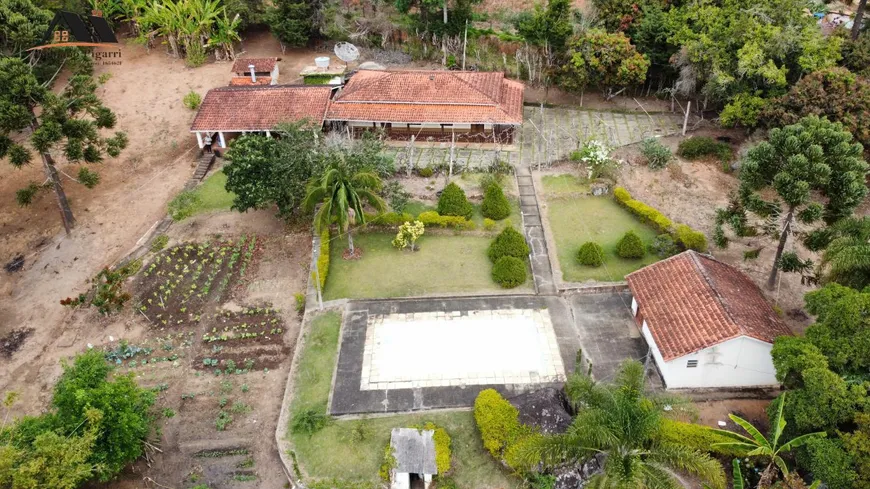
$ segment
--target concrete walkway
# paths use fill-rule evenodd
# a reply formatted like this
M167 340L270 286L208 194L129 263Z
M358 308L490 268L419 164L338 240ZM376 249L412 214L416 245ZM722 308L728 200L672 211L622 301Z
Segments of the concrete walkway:
M519 191L522 220L524 233L531 249L531 263L536 292L540 295L556 295L558 291L555 284L543 229L540 212L533 180L529 168L523 164L516 168L516 177Z

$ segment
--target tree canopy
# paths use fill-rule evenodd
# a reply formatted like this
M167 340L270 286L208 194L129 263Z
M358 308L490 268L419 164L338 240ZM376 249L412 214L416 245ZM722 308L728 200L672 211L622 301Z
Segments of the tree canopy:
M767 231L780 239L768 284L769 288L774 286L779 269L793 270L781 261L789 235L793 233L796 222L804 226L815 226L815 229L824 228L840 219L848 217L867 194L865 179L869 167L862 157L862 147L842 125L814 116L809 116L792 125L771 130L768 139L749 150L741 165L739 194L741 203L746 210L768 220ZM772 190L777 198L767 200L762 195L764 190Z
M91 479L108 481L120 472L122 468L143 454L143 442L151 432L153 420L150 409L154 401L154 393L137 386L132 375L112 375L112 366L107 363L103 351L90 350L75 357L71 364L64 364L64 372L55 387L50 411L37 417L24 417L13 425L0 428L3 441L0 447L0 486L14 488L46 487L72 489Z
M870 444L866 443L870 436L867 423L870 406L870 377L867 373L870 363L870 292L863 292L837 284L830 284L805 296L807 310L818 317L816 323L810 326L803 337L779 337L771 351L778 378L788 390L788 396L772 403L769 412L781 408L789 424L788 433L792 436L822 430L828 433L830 439L812 442L798 452L797 462L833 489L857 489L865 487L870 473Z
M54 148L62 147L66 161L73 164L84 163L89 165L80 166L76 178L62 172L66 176L92 189L99 181L99 175L90 169L91 164L102 162L105 156L116 157L127 144L126 133L118 132L109 137L104 136L103 130L114 128L117 116L96 96L96 82L88 75L73 75L61 93L50 92L44 84L39 83L30 66L19 58L0 58L0 119L0 158L5 158L17 169L32 162L33 156L31 148L40 154L46 176L46 182L33 182L16 193L17 202L23 206L29 205L39 191L50 188L54 190L60 206L64 224L68 232L75 222L72 211L66 199L58 168L51 153ZM30 130L29 146L13 140L10 135L22 134Z
M758 97L765 99L782 94L803 75L835 65L840 58L840 38L825 38L812 17L805 14L806 2L802 0L774 0L763 2L751 0L700 0L669 9L667 15L671 33L669 43L680 48L676 61L681 73L677 86L686 95L700 94L706 101L717 101L730 104L742 95L742 106L755 111L758 104L746 104L746 97ZM733 120L740 120L741 116L733 114ZM752 125L755 121L742 119Z
M642 83L645 79L650 63L642 54L638 53L627 37L622 33L608 33L599 29L591 29L571 39L568 44L567 61L562 70L561 85L568 89L579 91L589 86L597 86L607 91L608 97L612 97L616 88Z

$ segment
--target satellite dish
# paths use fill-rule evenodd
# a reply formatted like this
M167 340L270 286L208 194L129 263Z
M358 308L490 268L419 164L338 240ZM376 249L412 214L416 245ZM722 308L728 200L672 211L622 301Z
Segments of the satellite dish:
M334 50L335 55L340 59L346 63L344 64L355 61L359 58L360 54L359 49L354 45L350 43L346 42L340 42L335 45Z

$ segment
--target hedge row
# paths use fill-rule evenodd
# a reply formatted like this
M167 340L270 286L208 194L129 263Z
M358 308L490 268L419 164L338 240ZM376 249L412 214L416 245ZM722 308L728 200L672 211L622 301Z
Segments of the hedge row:
M460 216L444 216L440 215L435 211L427 211L422 213L415 219L413 215L406 213L387 212L378 215L374 214L366 214L366 220L367 224L375 226L396 227L400 226L406 222L421 221L426 226L433 226L445 228L451 228L459 230L472 230L476 227L473 221L468 220Z
M703 452L733 458L745 457L745 452L729 447L712 447L713 444L734 442L729 438L720 434L705 426L677 421L665 418L662 422L661 441L694 449Z
M643 221L654 226L659 233L665 233L673 235L684 248L702 252L707 252L707 243L705 235L701 232L693 229L688 225L680 224L675 227L673 222L656 209L632 198L630 193L622 187L615 187L613 194L617 202Z
M421 221L426 226L436 226L444 228L448 227L459 230L471 230L475 229L475 223L461 216L444 216L440 215L435 211L427 211L417 215L417 220Z
M325 228L321 234L320 239L320 249L316 265L320 280L320 290L322 291L325 285L329 271L330 259L330 233L329 228ZM317 280L317 275L312 270L312 280Z

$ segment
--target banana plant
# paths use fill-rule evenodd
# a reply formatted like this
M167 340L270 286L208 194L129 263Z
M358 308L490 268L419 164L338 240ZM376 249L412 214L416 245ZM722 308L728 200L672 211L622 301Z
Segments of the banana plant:
M805 444L815 438L826 437L826 432L818 432L801 435L783 443L781 438L787 423L783 416L783 409L787 398L784 392L780 398L776 417L772 425L772 431L767 438L748 421L733 414L729 415L730 419L743 428L750 436L746 436L726 430L715 429L711 430L734 441L713 444L712 448L730 448L745 452L747 456L765 459L767 463L757 487L762 489L770 486L776 477L777 469L781 472L784 478L789 477L789 470L782 455Z

